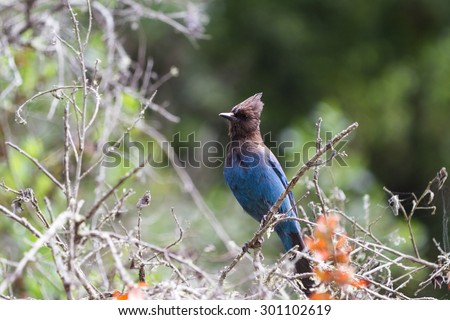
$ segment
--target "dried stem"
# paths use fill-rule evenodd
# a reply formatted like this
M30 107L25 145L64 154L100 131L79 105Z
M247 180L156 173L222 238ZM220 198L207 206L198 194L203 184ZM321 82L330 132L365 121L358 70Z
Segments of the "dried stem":
M55 221L45 233L37 239L34 243L32 247L24 256L18 264L14 272L6 276L6 277L0 284L0 293L3 293L16 279L22 275L23 271L29 262L35 259L36 255L40 248L48 243L51 238L55 236L56 233L66 221L69 217L71 215L67 212L59 215ZM4 213L5 211L0 205L0 208Z
M33 162L55 185L64 192L65 190L64 186L42 165L41 165L39 161L30 155L22 149L13 143L8 141L4 143L13 148Z
M133 176L139 171L144 168L145 164L144 162L137 167L131 170L119 179L108 191L104 192L101 198L95 203L87 214L86 213L85 219L88 220L92 218L92 217L97 211L106 199L108 199L120 186L123 183L131 177Z
M327 211L324 199L322 195L322 191L319 185L319 167L318 165L314 167L313 181L317 197L319 198L319 202L322 210L322 214L326 214ZM316 152L318 152L322 148L321 129L322 118L319 118L315 125L316 125Z
M42 237L42 234L32 225L28 222L28 220L23 217L20 217L5 207L1 205L0 206L0 211L4 213L6 216L15 221L27 229L38 239Z

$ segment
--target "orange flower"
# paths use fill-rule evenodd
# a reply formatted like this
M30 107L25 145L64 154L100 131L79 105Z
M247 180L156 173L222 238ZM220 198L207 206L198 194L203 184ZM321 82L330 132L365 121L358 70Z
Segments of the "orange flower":
M313 271L317 277L318 277L321 282L326 283L330 282L334 279L332 277L332 272L327 270L323 270L316 267Z
M339 263L345 264L349 262L350 259L348 253L346 252L341 251L337 251L335 257L336 262Z
M366 287L369 283L365 280L359 280L354 278L354 269L350 264L350 255L352 248L348 243L348 239L346 235L336 234L339 230L339 215L322 215L317 218L317 225L314 230L312 237L305 237L305 244L318 260L326 262L328 266L327 270L317 267L314 268L315 275L321 283L333 283L343 288L349 285L359 288ZM327 292L323 293L314 293L311 298L324 299L331 298L331 294Z
M116 300L128 300L128 293L122 293L117 290L115 290L112 295L112 297Z
M344 286L351 283L353 280L353 270L350 266L346 265L342 265L344 266L339 266L338 269L334 270L333 274L333 278L335 282L341 286Z
M367 287L369 283L368 281L363 279L358 279L360 280L353 280L351 284L353 286L357 288L362 288Z
M340 236L335 246L337 250L338 249L341 250L345 250L347 251L349 247L347 243L346 237L344 236Z
M137 286L135 285L130 285L129 287L129 291L127 292L122 293L117 290L115 290L112 294L113 299L120 300L142 300L145 298L141 289L144 289L148 287L148 284L145 282L139 282Z
M332 255L332 250L329 250L333 247L330 241L330 237L329 237L322 235L319 237L315 236L314 240L313 238L305 237L305 242L310 251L314 253L318 259L324 260L324 261L329 259Z
M308 297L312 300L332 300L332 297L330 293L329 292L325 292L319 293L314 292Z
M317 220L317 224L319 225L319 229L322 230L329 230L334 231L337 227L339 225L339 221L340 219L338 215L334 214L329 214L331 215L320 215Z

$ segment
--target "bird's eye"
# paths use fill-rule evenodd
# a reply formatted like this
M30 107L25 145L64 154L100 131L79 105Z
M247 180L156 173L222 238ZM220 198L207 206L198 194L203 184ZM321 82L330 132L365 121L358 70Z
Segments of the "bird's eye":
M239 112L235 114L235 117L240 120L246 120L247 118L248 117L244 114Z

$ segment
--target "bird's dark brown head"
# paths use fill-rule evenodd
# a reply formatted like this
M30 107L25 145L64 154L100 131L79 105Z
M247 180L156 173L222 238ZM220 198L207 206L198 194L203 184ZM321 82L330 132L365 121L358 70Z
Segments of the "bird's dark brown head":
M229 120L229 135L231 140L239 140L246 141L250 140L256 142L262 142L259 126L260 122L260 116L263 109L263 103L261 100L262 93L257 93L232 108L231 112L225 113L221 113L218 115L228 120Z

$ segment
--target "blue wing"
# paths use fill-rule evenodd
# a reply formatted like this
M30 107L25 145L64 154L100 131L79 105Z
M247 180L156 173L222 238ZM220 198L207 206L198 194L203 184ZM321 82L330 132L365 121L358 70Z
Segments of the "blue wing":
M279 162L272 152L271 153L269 149L269 160L268 158L269 163L277 175L281 182L284 188L285 190L288 184L288 181L284 172ZM295 200L292 192L289 192L288 197L292 209L289 213L290 216L297 216L297 209Z
M284 191L288 183L287 179L278 161L271 151L263 145L251 145L244 148L237 148L232 150L228 155L227 162L224 171L225 180L244 210L257 220L260 221ZM287 213L291 216L296 216L297 211L293 194L289 193L288 197L284 199L279 209L280 212Z

